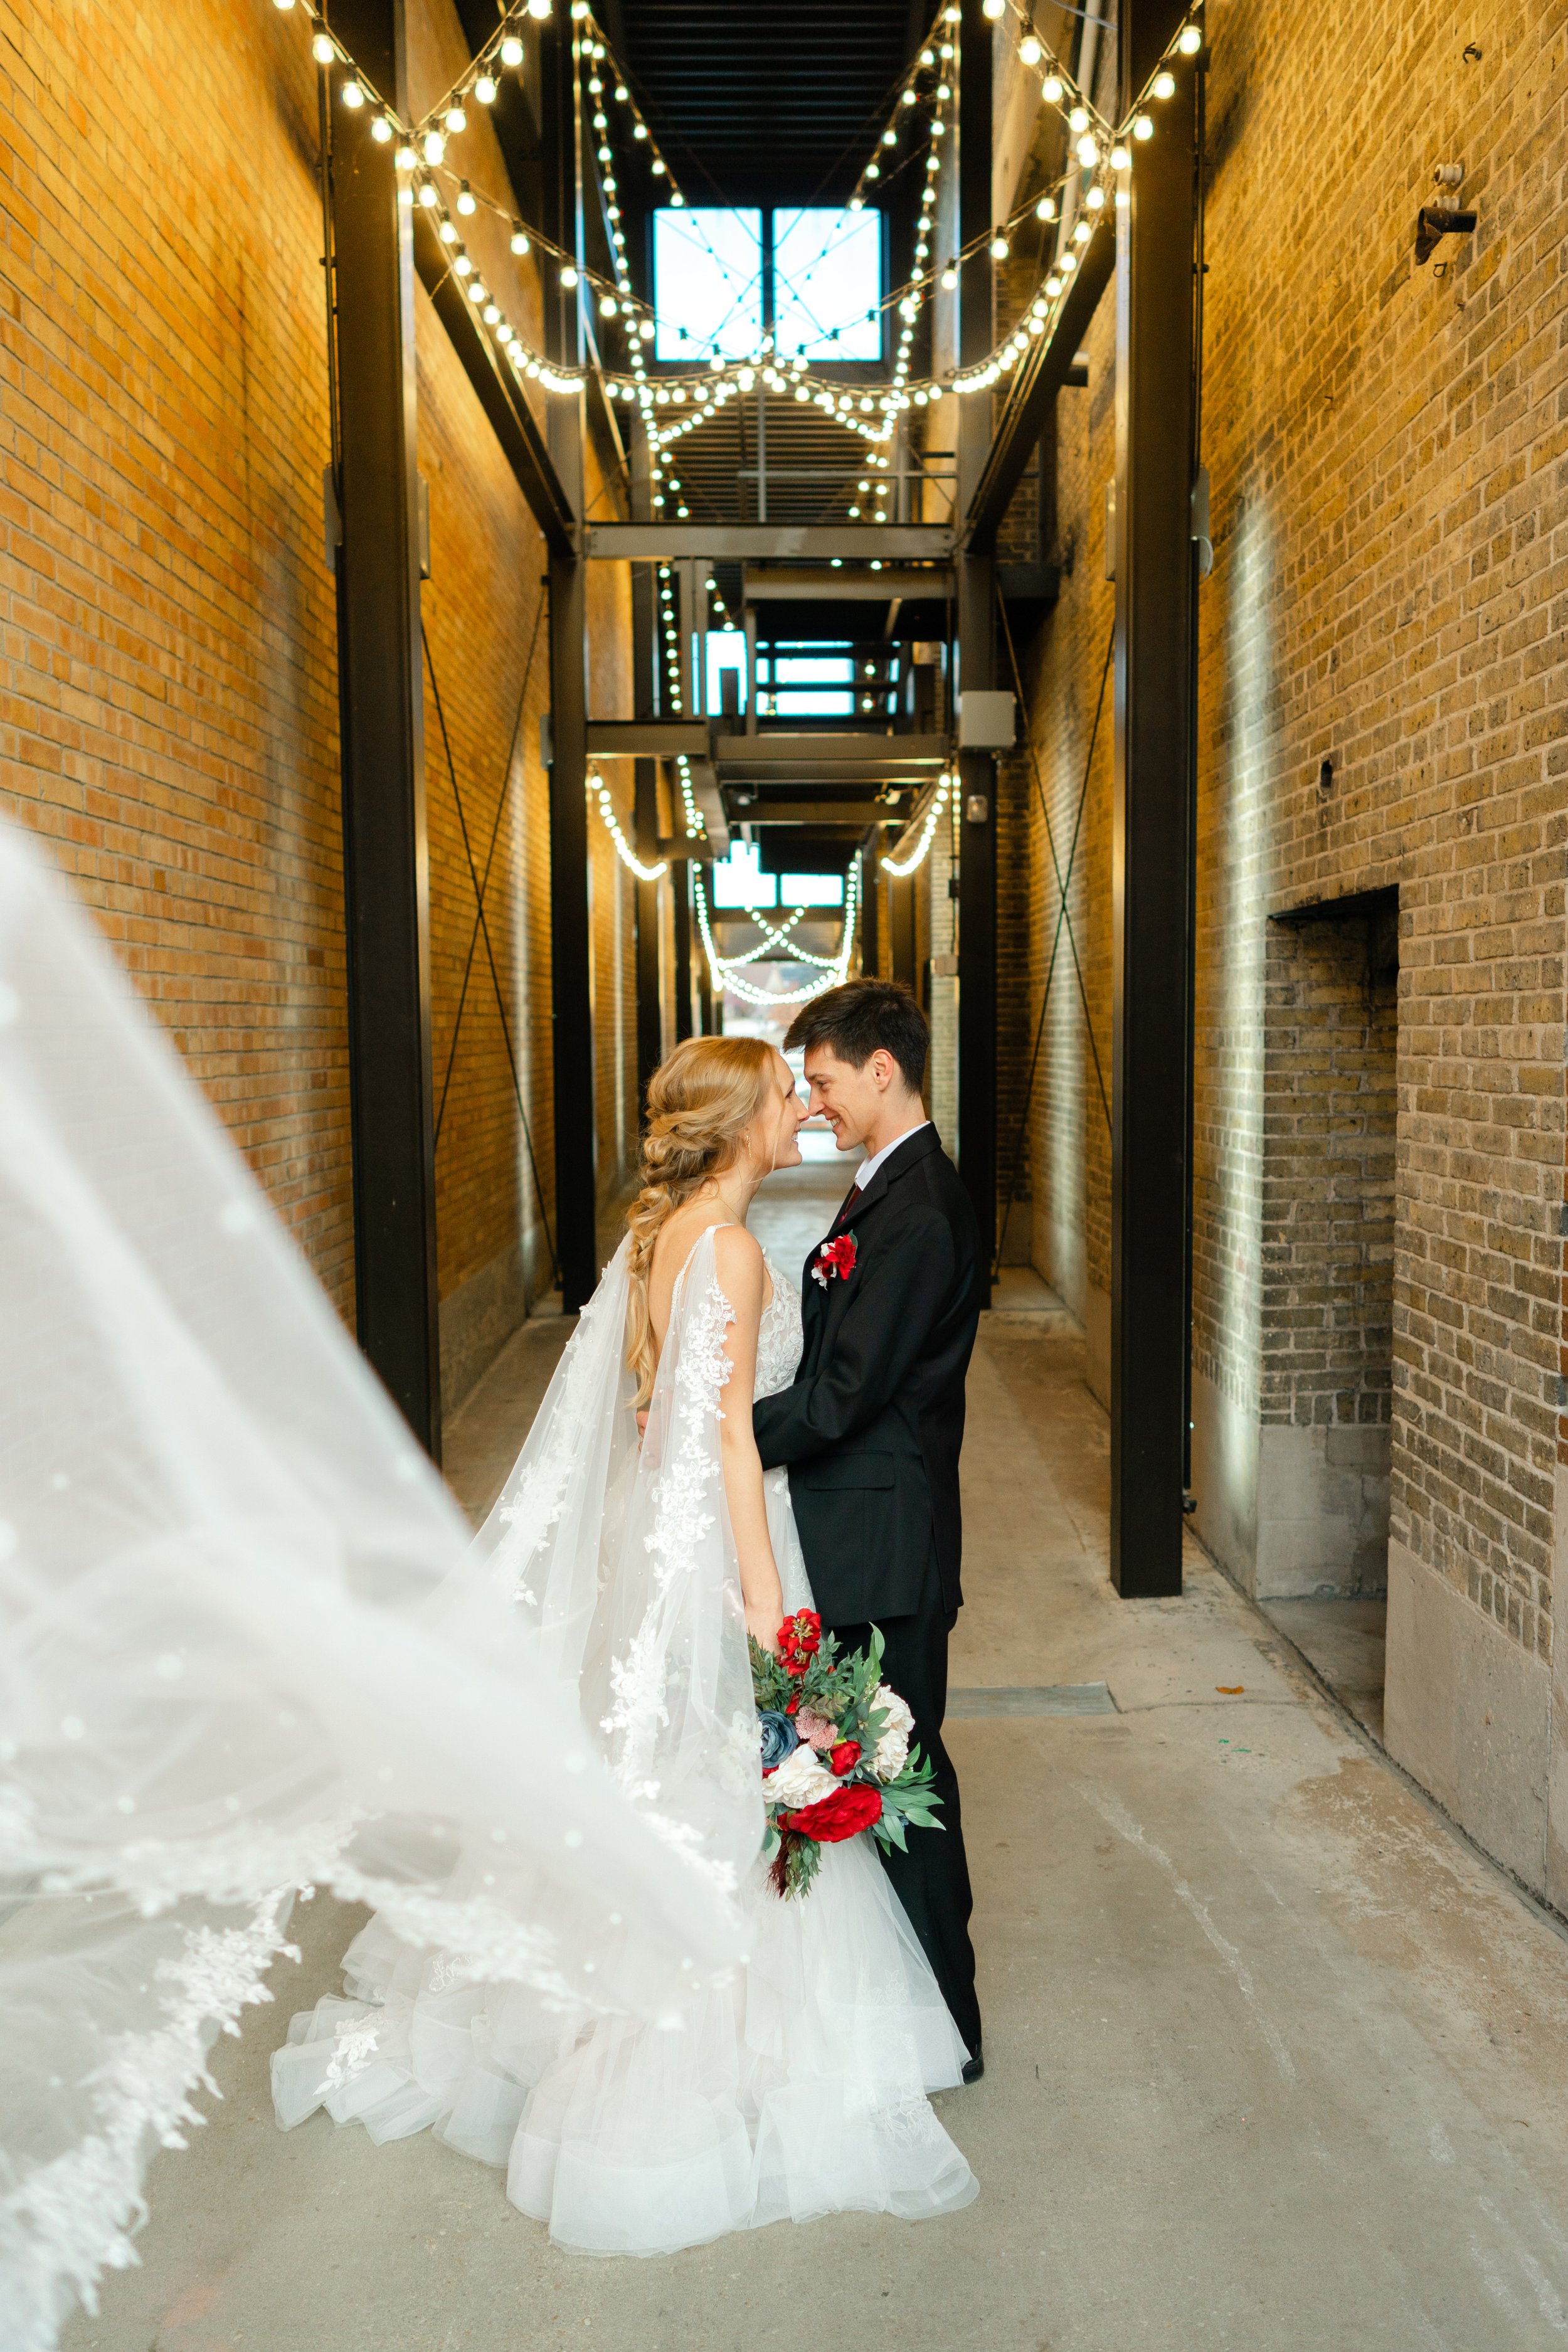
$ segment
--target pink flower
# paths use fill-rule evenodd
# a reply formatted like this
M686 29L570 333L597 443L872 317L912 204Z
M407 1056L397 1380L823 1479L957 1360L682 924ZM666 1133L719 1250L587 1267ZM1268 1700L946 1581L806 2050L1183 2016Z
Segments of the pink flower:
M803 1706L795 1718L795 1728L801 1740L813 1748L830 1748L838 1738L837 1727L832 1721Z

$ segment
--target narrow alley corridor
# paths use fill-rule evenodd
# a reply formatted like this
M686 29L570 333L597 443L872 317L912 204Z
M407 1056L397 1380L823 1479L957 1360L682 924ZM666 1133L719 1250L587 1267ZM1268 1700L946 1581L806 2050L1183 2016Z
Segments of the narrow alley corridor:
M141 2268L106 2280L101 2317L78 2317L63 2338L72 2352L505 2352L586 2341L636 2352L731 2352L826 2336L892 2352L1121 2352L1167 2345L1186 2352L1486 2352L1558 2344L1568 2329L1568 1944L1325 1700L1260 1614L1190 1545L1182 1599L1123 1603L1106 1581L1106 1422L1082 1382L1082 1345L1060 1313L1039 1307L987 1316L971 1377L965 1467L967 1603L955 1640L950 1739L964 1784L986 2032L987 2077L939 2104L982 2180L976 2205L921 2226L854 2216L733 2238L669 2261L598 2263L557 2252L506 2201L500 2179L424 2136L381 2148L320 2116L287 2137L273 2124L266 2064L291 2014L331 1989L355 1919L322 1897L298 1914L304 1965L273 1971L274 2003L216 2053L223 2100L190 2151L156 2159ZM452 1432L448 1466L474 1511L494 1493L561 1349L560 1318L531 1322L510 1341ZM844 1171L812 1164L770 1187L756 1222L781 1270L792 1271L842 1196Z

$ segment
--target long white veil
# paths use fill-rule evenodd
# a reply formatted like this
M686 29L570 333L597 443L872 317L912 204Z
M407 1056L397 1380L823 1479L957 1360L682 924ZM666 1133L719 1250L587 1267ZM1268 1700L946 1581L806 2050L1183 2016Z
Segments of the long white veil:
M0 826L0 2340L10 2352L46 2352L74 2295L90 2302L98 2271L130 2261L144 2162L157 2144L180 2145L213 2032L236 2024L284 1943L293 1890L315 1883L374 1906L391 1930L477 1979L518 1985L561 2011L654 2014L704 1972L721 1973L740 1937L725 1889L755 1838L759 1796L742 1630L700 1630L688 1586L722 1506L679 1456L683 1418L670 1368L641 1471L610 1372L620 1353L613 1286L584 1322L478 1566L462 1521L170 1050L35 851ZM595 1508L652 1475L663 1480L647 1559L661 1613L628 1628L605 1612ZM727 1707L732 1790L699 1767L694 1727ZM573 1694L577 1675L602 1694L610 1764ZM692 1381L722 1377L688 1354Z

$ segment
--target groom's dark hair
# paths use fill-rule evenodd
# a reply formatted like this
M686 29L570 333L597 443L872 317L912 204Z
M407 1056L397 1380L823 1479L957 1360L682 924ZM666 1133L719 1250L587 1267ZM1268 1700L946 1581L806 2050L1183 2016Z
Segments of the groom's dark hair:
M900 983L864 976L835 987L808 1001L792 1023L784 1041L788 1049L823 1047L855 1069L863 1068L874 1052L884 1049L895 1059L911 1093L921 1093L929 1049L929 1027L925 1017L909 990Z

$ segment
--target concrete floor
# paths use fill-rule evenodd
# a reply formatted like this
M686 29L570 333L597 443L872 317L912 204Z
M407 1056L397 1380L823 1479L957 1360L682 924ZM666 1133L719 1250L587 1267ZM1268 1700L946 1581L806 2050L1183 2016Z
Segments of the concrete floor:
M949 1734L965 1788L986 2026L987 2078L941 2103L983 2186L966 2212L921 2226L858 2217L757 2232L668 2261L600 2263L558 2253L505 2202L500 2178L423 2137L380 2149L319 2117L286 2137L271 2123L266 2060L289 2013L331 1988L355 1916L320 1899L300 1915L305 1960L276 1971L277 2005L215 2056L225 2099L190 2152L157 2158L140 2269L106 2281L102 2316L67 2328L68 2352L503 2352L592 2341L629 2352L706 2352L849 2343L878 2352L1131 2352L1143 2346L1281 2352L1516 2352L1568 2337L1568 1945L1323 1703L1267 1623L1194 1550L1181 1600L1121 1603L1105 1581L1107 1424L1082 1384L1082 1345L1047 1303L988 1317L973 1369L966 1452L968 1603L955 1643L953 1681L970 1695ZM449 1466L472 1508L494 1492L564 1333L537 1324L508 1348L453 1431ZM797 1264L842 1195L844 1179L812 1169L783 1181L767 1239L780 1263ZM984 1693L1105 1684L1111 1713L988 1712Z

